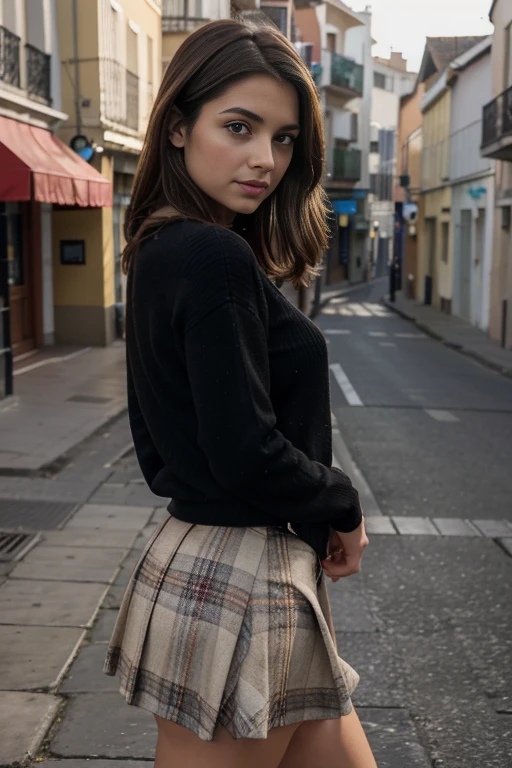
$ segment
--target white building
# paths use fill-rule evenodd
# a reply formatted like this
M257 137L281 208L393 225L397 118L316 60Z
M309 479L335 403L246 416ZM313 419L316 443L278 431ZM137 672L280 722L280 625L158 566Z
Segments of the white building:
M446 78L451 85L450 147L450 179L452 187L453 279L452 313L487 331L489 323L490 283L492 260L495 172L495 161L480 155L482 107L492 99L492 74L491 59L492 37L488 37L452 62Z
M399 52L392 52L389 60L377 57L373 59L373 74L370 131L369 175L370 181L370 218L373 232L372 253L372 263L377 274L385 274L386 266L391 255L392 238L394 227L394 214L393 189L395 185L396 165L397 130L399 121L400 99L414 91L417 74L407 71L407 63Z

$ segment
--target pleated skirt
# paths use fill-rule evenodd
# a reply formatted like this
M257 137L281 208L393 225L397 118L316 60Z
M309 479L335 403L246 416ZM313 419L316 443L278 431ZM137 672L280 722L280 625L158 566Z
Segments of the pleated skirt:
M186 523L171 516L160 525L146 545L127 586L108 649L103 672L120 677L120 692L128 702L188 728L204 740L213 740L217 725L226 728L233 738L266 738L270 729L307 720L332 719L348 714L352 709L351 696L359 680L358 674L339 656L324 575L316 552L292 532L280 527L221 527Z

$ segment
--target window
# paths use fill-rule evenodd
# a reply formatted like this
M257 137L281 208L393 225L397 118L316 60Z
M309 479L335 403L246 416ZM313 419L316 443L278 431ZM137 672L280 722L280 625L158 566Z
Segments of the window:
M384 89L386 88L386 76L383 74L378 72L374 72L374 87Z
M505 90L512 85L512 22L505 29L505 43L504 66L504 90Z
M334 33L327 33L327 50L333 53L337 52L336 51L336 34Z
M443 263L448 263L449 257L449 222L442 222L441 227L441 259Z
M379 142L377 141L371 141L370 144L370 153L379 153Z

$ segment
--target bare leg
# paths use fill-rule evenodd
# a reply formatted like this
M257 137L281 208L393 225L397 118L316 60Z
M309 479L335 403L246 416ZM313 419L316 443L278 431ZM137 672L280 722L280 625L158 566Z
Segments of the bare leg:
M317 766L327 766L331 768L378 768L356 712L353 708L349 715L333 720L306 721L302 723L295 733L278 768L317 768Z
M233 739L227 730L218 726L212 741L206 741L201 739L189 729L170 721L155 716L158 727L158 738L154 768L218 768L278 768L293 735L301 723L270 729L267 739Z

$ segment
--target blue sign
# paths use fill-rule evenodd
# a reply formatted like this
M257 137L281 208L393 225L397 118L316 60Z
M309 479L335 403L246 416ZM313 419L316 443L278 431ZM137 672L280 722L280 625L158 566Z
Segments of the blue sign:
M356 200L333 200L332 203L334 211L338 214L357 214L357 204Z

